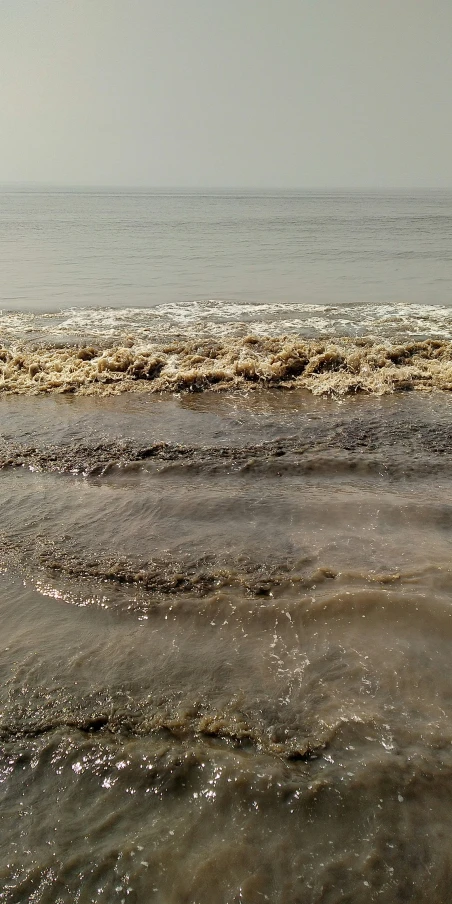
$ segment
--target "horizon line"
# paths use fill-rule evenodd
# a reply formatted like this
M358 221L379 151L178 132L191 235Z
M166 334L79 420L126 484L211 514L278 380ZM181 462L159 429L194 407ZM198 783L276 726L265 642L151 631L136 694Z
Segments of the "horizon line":
M229 192L233 191L256 192L336 192L345 191L349 192L420 191L452 191L452 185L383 185L379 186L363 185L290 186L234 185L178 185L174 184L162 185L123 183L65 182L51 182L35 180L0 181L0 189L12 188L96 189L150 191L160 192L171 191L191 192L210 191Z

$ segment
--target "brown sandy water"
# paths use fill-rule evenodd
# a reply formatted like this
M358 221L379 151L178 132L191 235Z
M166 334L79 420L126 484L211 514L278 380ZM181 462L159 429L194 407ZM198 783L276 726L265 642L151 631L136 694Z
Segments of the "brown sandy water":
M408 390L428 391L452 389L452 344L450 339L376 339L371 337L326 339L303 339L291 336L242 335L218 338L182 336L144 342L129 335L119 343L72 345L46 342L44 346L30 340L8 341L0 349L0 391L13 394L72 393L104 396L133 390L140 392L220 390L254 386L306 389L316 395L341 395L363 392L379 395Z
M0 401L0 653L0 902L74 902L189 904L318 904L414 901L446 904L452 883L452 729L450 651L452 636L452 434L448 393L348 396L341 401L295 391L241 389L218 394L123 394L111 397L3 395Z

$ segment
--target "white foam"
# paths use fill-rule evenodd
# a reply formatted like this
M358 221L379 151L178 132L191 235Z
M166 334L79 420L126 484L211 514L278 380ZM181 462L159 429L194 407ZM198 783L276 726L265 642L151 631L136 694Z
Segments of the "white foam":
M35 342L120 341L130 336L136 341L148 341L181 335L195 337L243 335L247 333L256 333L271 336L287 335L313 337L369 335L392 339L428 337L450 338L452 334L452 308L403 303L387 304L313 305L277 302L256 304L238 302L233 300L208 299L184 303L163 304L152 308L73 308L56 313L0 312L0 341L9 343L29 341Z

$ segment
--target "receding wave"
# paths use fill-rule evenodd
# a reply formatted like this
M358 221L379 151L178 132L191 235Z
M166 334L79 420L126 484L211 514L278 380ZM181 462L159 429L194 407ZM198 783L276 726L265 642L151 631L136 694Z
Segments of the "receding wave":
M145 612L168 600L172 605L188 600L190 610L196 607L195 602L205 599L221 609L223 600L227 610L232 601L237 609L253 598L271 608L273 599L284 598L286 609L302 607L316 616L317 610L310 592L316 590L321 609L325 612L331 603L337 612L342 606L342 593L351 589L366 594L372 606L374 588L393 589L403 592L409 587L411 593L427 585L437 593L451 593L451 576L448 564L395 567L383 564L379 570L368 567L344 567L321 561L313 549L298 556L275 556L268 564L245 554L236 557L207 554L196 557L184 556L155 557L151 559L104 553L82 556L62 542L46 541L42 538L34 542L2 533L0 537L1 563L27 574L43 595L61 597L76 605L110 608L133 613ZM109 585L111 590L124 589L124 594L105 595ZM359 605L365 610L364 597Z
M361 392L379 395L408 390L427 391L452 389L452 342L448 340L409 341L401 344L371 339L333 339L325 341L249 335L244 338L224 339L183 339L169 343L140 345L130 340L129 345L105 348L85 345L81 347L0 348L0 391L17 394L76 393L87 395L106 395L130 391L169 392L215 390L260 387L300 388L317 395L342 395Z
M311 560L296 562L284 561L267 566L243 558L241 562L220 563L207 556L197 560L182 562L170 559L151 562L134 561L115 557L85 561L70 555L52 552L41 552L38 557L38 563L48 571L72 578L90 578L122 584L132 584L156 595L179 595L188 593L202 596L228 588L236 588L253 597L271 597L278 591L302 592L340 578L339 583L343 583L344 577L337 569L326 567L312 568ZM386 585L399 582L401 578L400 573L386 573L348 574L346 579L353 582Z
M452 454L450 448L450 430L445 427L441 430L419 430L420 436L413 431L412 458L397 445L397 438L391 448L393 432L389 429L386 443L379 442L372 435L349 441L346 435L338 437L338 442L290 441L235 448L196 448L163 443L142 447L127 443L107 443L60 446L38 447L4 442L0 445L0 470L22 468L32 471L53 472L89 478L126 477L132 479L134 474L143 470L149 473L169 471L174 476L199 476L206 479L233 471L268 478L302 475L314 477L339 477L346 474L412 478L430 477L436 474L450 474L452 467Z

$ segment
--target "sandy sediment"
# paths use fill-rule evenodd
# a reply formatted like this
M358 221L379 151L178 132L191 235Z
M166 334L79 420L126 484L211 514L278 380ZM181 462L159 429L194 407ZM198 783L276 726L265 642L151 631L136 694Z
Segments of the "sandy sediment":
M130 391L197 391L246 387L277 387L306 389L316 395L364 392L379 395L404 390L452 390L452 342L448 340L411 341L400 344L367 339L296 340L287 337L275 338L249 336L244 338L224 339L182 340L168 344L155 344L144 347L130 343L109 348L82 347L50 348L0 348L0 392L16 394L73 393L88 395L107 395Z

